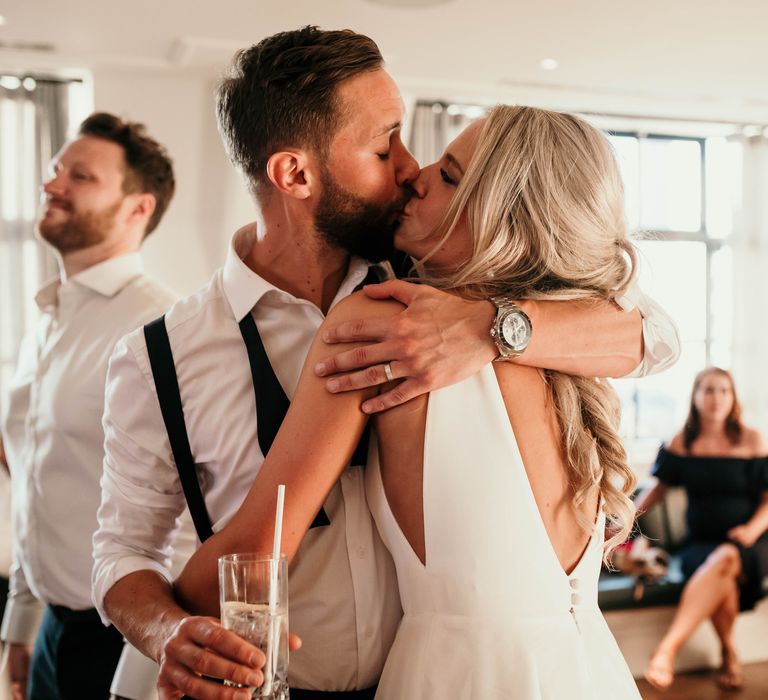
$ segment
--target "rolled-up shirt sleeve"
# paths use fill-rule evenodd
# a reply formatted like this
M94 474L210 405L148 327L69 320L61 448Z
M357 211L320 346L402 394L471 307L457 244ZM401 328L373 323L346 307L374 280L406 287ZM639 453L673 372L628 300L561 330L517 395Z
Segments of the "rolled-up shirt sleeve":
M103 471L101 480L102 498L98 513L98 527L93 538L94 567L92 574L93 602L105 623L110 622L104 608L104 598L115 583L130 573L142 570L154 571L170 581L174 538L185 503L155 391L141 331L136 331L118 343L110 360L106 383L103 424L105 438Z
M623 296L616 299L617 304L626 311L630 311L637 307L642 317L642 325L644 349L642 360L638 366L625 377L630 378L652 375L670 367L676 362L680 355L680 340L678 330L674 321L658 303L643 293L636 282L627 291Z

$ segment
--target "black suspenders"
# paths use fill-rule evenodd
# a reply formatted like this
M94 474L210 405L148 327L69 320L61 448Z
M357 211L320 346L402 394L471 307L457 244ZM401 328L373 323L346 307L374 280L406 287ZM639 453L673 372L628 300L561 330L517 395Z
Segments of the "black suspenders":
M143 327L150 363L163 419L187 504L199 539L202 543L213 534L211 524L197 476L196 466L192 455L185 423L175 366L165 324L165 315Z
M163 419L187 504L199 539L202 543L213 534L211 522L197 476L197 468L191 450L182 405L174 361L165 324L165 315L144 326L144 331L149 359ZM266 456L287 413L290 403L273 370L252 315L248 313L239 323L240 331L247 351L256 401L257 427L258 439L262 454ZM369 431L367 426L351 460L353 465L364 465L367 458ZM311 528L329 525L330 521L322 507L312 523ZM378 281L377 269L372 267L362 285Z
M239 323L240 331L247 349L256 401L258 441L263 455L266 456L288 411L290 402L273 370L254 320L250 311ZM310 528L330 525L330 521L322 506Z

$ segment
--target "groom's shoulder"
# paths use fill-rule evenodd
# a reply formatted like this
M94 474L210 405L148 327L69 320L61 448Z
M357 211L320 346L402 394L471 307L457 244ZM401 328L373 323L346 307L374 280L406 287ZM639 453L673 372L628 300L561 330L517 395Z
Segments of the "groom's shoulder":
M165 328L176 360L182 355L199 350L209 343L214 342L222 328L232 325L236 326L233 315L225 296L221 280L221 270L218 270L207 283L194 292L177 300L164 313ZM143 326L137 328L123 340L138 354L146 354L146 343Z
M165 314L166 327L170 336L180 328L191 323L200 324L208 324L212 322L227 320L232 321L234 317L227 302L222 282L222 270L218 269L207 283L191 294L178 300Z

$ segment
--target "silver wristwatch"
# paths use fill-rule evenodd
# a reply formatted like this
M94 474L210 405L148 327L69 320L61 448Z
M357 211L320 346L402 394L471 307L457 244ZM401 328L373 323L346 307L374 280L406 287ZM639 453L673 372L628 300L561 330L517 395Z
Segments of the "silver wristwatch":
M506 297L500 296L489 299L496 306L497 312L490 333L498 349L499 354L494 361L502 361L514 358L522 354L529 344L532 334L532 323L527 314L516 304Z

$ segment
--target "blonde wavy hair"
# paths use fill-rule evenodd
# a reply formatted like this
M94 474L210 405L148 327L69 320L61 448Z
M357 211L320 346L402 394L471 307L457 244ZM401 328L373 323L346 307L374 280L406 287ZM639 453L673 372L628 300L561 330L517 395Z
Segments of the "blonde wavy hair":
M464 216L473 239L473 254L453 270L440 270L439 277L427 281L443 288L459 290L463 296L482 298L503 294L519 299L544 300L613 299L625 291L636 273L636 252L627 235L623 206L623 187L612 149L603 133L572 115L528 107L496 106L485 120L472 159L437 231L443 233L435 251ZM619 435L620 407L617 395L606 381L545 370L543 374L555 407L575 510L582 504L595 487L599 487L612 534L605 544L605 554L628 537L635 517L631 497L636 481ZM419 268L429 261L431 253L418 262ZM588 532L594 524L579 520Z

